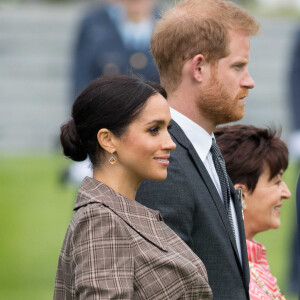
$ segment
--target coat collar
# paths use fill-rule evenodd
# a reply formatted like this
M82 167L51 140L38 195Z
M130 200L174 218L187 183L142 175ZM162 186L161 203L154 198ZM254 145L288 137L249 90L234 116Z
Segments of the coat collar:
M212 144L212 139L214 136L214 134L210 134L204 129L199 125L181 113L170 107L171 116L172 118L182 130L197 152L202 162L206 159L208 154L210 151Z
M254 240L250 241L251 240L246 240L247 246L248 258L249 262L256 263L254 264L262 265L267 268L268 266L266 254L266 248L260 243Z
M74 208L75 211L82 207L92 203L100 203L110 209L128 224L132 228L146 239L161 249L167 251L164 240L164 233L161 224L162 218L159 212L150 209L135 201L129 199L115 191L103 183L92 178L86 177L82 183L78 193L76 204Z

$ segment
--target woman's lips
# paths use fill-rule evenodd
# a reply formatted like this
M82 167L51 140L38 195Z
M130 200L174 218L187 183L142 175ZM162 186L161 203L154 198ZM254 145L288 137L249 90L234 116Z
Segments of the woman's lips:
M155 157L154 159L160 164L164 166L168 166L169 164L169 156L163 156L159 157Z

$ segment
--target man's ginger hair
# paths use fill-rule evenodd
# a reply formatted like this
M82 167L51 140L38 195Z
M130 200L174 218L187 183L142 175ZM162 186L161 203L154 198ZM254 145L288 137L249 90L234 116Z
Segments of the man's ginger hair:
M162 85L169 91L175 90L180 82L182 68L184 63L198 54L202 54L208 62L214 63L220 59L229 55L229 31L234 30L239 31L247 36L252 36L257 34L259 29L259 25L254 18L245 11L229 1L213 0L185 0L179 2L179 4L168 10L157 23L151 38L151 51L160 74Z

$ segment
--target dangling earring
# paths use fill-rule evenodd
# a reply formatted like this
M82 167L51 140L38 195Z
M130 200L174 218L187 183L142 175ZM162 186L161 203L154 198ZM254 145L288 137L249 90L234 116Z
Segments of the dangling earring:
M111 157L110 157L109 162L112 166L113 165L116 163L116 160L114 156L113 157L113 153L111 153Z
M244 201L242 197L242 208L244 211L247 207L245 200Z
M242 211L246 209L247 208L244 198L244 194L242 192L242 188L237 188L236 190L238 197L238 198L240 201L242 207Z

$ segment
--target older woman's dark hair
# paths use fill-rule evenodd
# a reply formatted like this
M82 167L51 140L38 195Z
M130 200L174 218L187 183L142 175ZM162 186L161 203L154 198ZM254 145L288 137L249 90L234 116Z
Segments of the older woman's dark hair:
M61 143L63 147L63 151L65 155L75 161L84 161L88 155L94 167L101 162L101 154L103 150L98 143L97 136L98 131L102 128L108 129L115 135L119 137L125 132L128 126L140 113L150 97L158 93L167 98L166 90L158 84L143 80L144 79L124 76L113 76L111 77L101 77L95 80L82 91L75 101L72 110L72 119L61 127Z
M234 184L240 183L246 185L250 192L254 191L260 176L263 172L265 166L269 167L270 173L270 179L276 176L282 170L286 170L288 165L288 150L286 145L280 138L280 132L276 131L276 129L268 128L258 128L253 126L241 125L235 125L231 126L222 126L216 129L215 133L216 141L223 155L226 164L226 168L229 175Z

